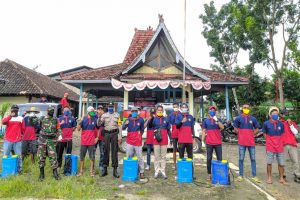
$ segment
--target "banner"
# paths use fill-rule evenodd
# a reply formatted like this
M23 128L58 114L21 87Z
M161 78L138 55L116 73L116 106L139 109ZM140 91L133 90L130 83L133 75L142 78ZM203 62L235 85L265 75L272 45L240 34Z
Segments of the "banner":
M124 87L124 89L128 91L132 91L135 88L140 91L143 90L147 87L150 89L154 89L154 88L158 87L163 90L168 88L170 86L174 88L177 88L181 86L181 85L185 85L189 84L192 85L193 89L197 90L201 90L203 88L206 90L210 90L211 88L211 82L193 81L185 81L185 83L177 81L172 81L150 80L144 81L137 83L132 84L126 83L124 83L118 80L112 78L111 82L113 87L116 89L121 89L119 88Z

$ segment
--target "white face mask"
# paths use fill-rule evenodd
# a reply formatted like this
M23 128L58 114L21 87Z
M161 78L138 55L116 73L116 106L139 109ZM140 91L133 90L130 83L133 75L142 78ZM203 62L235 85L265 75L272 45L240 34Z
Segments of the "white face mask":
M182 113L188 113L188 108L182 108L181 111L182 109Z
M30 112L29 115L31 117L35 116L35 113L34 112Z
M177 112L179 111L179 108L174 108L174 111Z

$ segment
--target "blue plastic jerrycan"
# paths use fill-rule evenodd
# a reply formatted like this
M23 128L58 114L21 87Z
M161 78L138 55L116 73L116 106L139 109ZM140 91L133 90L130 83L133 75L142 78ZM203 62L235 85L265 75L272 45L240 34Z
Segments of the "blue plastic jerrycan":
M230 184L229 177L229 164L227 160L217 161L219 160L212 160L212 184L228 185Z
M18 173L18 159L19 159L17 155L12 155L14 156L3 156L2 159L2 175L1 173L2 178L5 178L12 175L17 175Z
M77 174L78 168L78 155L70 154L65 154L64 157L65 164L64 169L64 175L69 176L75 176ZM71 164L71 166L68 165ZM66 163L69 162L71 163Z
M177 182L184 183L189 183L193 182L193 163L192 159L186 158L188 159L184 158L182 159L178 159L177 164Z
M134 182L138 180L138 161L137 157L132 157L134 158L128 157L124 157L123 162L123 171L122 180L125 181L129 181Z

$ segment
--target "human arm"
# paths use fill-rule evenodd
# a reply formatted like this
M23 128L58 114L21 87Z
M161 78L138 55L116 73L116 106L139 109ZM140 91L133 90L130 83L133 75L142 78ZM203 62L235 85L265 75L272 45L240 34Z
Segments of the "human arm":
M11 120L12 116L8 116L2 120L2 124L5 125L7 125L10 120Z

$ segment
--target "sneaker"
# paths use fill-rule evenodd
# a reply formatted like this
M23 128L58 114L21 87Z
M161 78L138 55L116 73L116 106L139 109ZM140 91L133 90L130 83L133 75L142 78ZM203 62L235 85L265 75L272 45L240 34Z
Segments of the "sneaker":
M145 168L145 170L149 171L150 169L150 165L147 165Z
M164 172L162 172L162 175L163 179L167 179L168 178Z
M244 181L244 178L242 176L238 176L237 179L238 182L240 182Z
M252 177L251 180L257 183L261 183L261 181L256 177Z
M158 173L155 173L154 178L157 179L159 175Z

